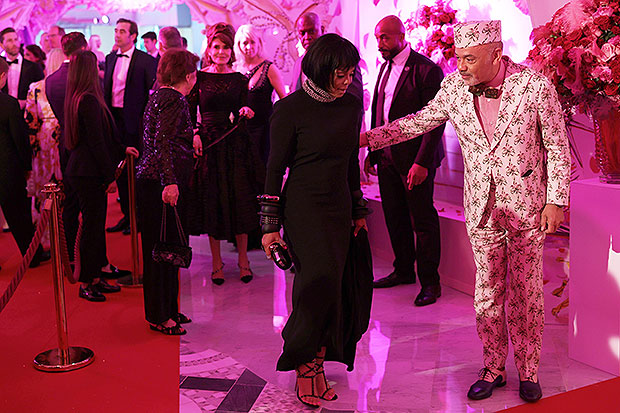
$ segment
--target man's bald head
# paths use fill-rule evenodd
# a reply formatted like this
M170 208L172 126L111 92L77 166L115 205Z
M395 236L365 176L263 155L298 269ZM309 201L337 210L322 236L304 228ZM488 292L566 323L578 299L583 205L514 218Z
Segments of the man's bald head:
M321 23L320 17L315 12L309 12L301 15L296 24L297 35L304 48L307 50L314 41L324 33L324 28Z
M405 27L401 20L397 16L392 15L384 17L376 26L375 34L378 44L378 49L384 59L392 59L406 47L405 34Z

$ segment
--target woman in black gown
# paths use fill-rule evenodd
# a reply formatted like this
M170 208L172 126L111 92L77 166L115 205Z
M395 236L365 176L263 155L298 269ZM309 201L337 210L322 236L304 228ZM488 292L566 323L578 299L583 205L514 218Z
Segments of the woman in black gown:
M266 177L265 194L261 198L262 243L265 250L274 242L283 243L279 234L279 220L284 227L284 238L292 256L296 271L293 287L293 310L282 333L284 340L283 352L276 365L279 371L297 370L296 392L299 400L311 406L319 406L321 400L334 400L337 396L327 383L323 367L324 359L345 362L352 369L352 359L345 356L345 327L342 315L350 313L354 303L343 300L343 279L353 224L356 237L361 229L366 227L365 217L367 210L364 205L359 182L358 135L361 125L362 105L359 100L346 92L359 59L358 51L349 41L334 34L327 34L315 41L308 50L301 66L308 79L300 89L276 103L271 121L271 148ZM288 166L289 172L286 184L281 192L283 176ZM279 204L281 211L274 213L274 205Z
M253 277L247 254L247 234L258 227L256 197L260 190L258 183L262 180L257 153L240 119L252 118L254 113L247 105L248 82L245 76L232 70L234 32L231 26L224 23L218 23L210 28L207 34L208 46L205 53L208 66L198 73L196 86L189 97L193 115L199 106L201 118L200 131L194 138L194 148L205 155L197 159L191 188L190 233L197 235L205 233L209 235L213 269L211 274L213 283L220 285L224 282L223 265L220 249L220 240L236 240L239 257L238 263L241 281L248 283ZM233 128L235 122L240 126L219 142L214 142Z
M241 25L237 30L235 37L234 50L238 59L235 63L235 69L246 76L249 82L248 105L255 113L254 118L247 120L247 129L254 143L259 150L261 160L266 167L269 150L269 120L271 116L273 107L272 97L274 89L280 99L287 95L280 73L273 63L262 56L263 42L253 25Z
M168 206L176 206L183 229L187 228L187 196L193 161L192 147L193 139L193 125L185 95L191 91L196 81L196 66L198 57L183 49L172 48L167 50L159 62L157 72L157 80L161 87L152 94L145 109L144 122L143 152L138 161L136 175L139 224L142 235L143 267L143 285L145 316L150 328L167 335L182 335L187 332L180 324L192 321L179 311L178 304L179 281L178 276L179 268L170 264L155 262L151 256L155 243L159 240L163 209L168 207L166 233L168 242L181 243L173 212ZM185 243L189 241L186 234Z

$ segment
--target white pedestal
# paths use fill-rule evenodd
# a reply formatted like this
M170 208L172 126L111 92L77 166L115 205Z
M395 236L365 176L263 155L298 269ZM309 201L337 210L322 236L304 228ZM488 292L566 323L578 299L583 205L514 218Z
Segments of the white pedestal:
M475 265L472 251L465 225L462 207L440 201L435 201L435 206L438 211L440 220L441 256L439 270L441 284L473 296L475 284ZM363 187L364 194L369 200L369 207L374 211L367 219L369 230L369 240L371 244L373 255L389 261L394 261L394 256L386 226L377 185ZM383 277L388 274L379 274Z
M569 339L569 357L584 363L616 375L620 375L620 185L600 184L597 178L572 182L571 194L570 247Z

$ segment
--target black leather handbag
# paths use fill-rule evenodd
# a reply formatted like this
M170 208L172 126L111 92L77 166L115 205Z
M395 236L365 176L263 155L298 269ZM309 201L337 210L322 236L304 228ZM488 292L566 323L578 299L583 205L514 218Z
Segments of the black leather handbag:
M180 243L173 243L166 241L166 215L167 205L164 204L162 213L162 217L160 233L160 240L155 245L152 252L152 256L153 260L159 263L166 263L175 266L186 268L190 266L192 258L192 249L187 243L186 239L176 207L173 206Z

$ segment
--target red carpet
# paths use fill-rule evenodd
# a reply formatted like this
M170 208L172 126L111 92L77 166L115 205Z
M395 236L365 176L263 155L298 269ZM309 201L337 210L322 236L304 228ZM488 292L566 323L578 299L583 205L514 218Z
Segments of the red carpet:
M57 347L56 323L51 267L49 262L27 272L11 301L0 315L0 412L178 412L179 354L179 338L165 336L149 330L144 317L142 290L125 288L119 293L107 295L108 300L103 303L92 303L78 298L78 285L71 285L65 279L65 291L70 345L88 347L95 352L95 363L80 370L60 373L45 373L34 369L32 360L40 352ZM21 257L10 233L0 233L0 294L16 272ZM130 269L130 237L118 234L108 234L108 256L113 264L125 269ZM110 197L108 223L116 223L120 214L114 195Z
M543 399L534 404L520 406L505 410L506 412L519 413L524 413L537 412L541 413L560 412L564 413L581 412L589 412L616 413L620 412L620 378L609 380Z

